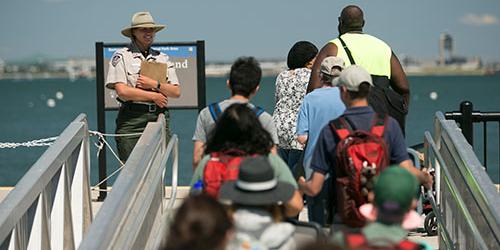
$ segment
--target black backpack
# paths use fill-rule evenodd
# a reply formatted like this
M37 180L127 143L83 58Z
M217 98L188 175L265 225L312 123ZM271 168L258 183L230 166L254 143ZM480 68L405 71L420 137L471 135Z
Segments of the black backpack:
M405 133L405 119L408 112L408 106L403 97L399 94L394 91L390 86L390 81L387 76L371 75L374 86L370 92L368 98L368 102L375 112L380 113L384 113L388 114L395 119L398 123L404 135ZM351 65L355 65L356 64L349 49L343 40L339 37L338 37L350 61Z

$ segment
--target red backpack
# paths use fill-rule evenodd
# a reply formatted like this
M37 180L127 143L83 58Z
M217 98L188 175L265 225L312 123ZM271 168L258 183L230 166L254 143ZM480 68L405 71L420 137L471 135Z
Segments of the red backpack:
M382 250L418 250L425 249L425 246L411 241L406 239L401 241L397 244L386 247L371 247L364 234L360 233L349 233L345 234L345 238L344 239L346 248L354 250L369 250L373 249ZM380 239L377 241L381 241L384 239Z
M245 153L236 151L220 153L222 152L215 152L210 154L210 158L205 167L203 175L203 186L204 192L215 198L218 198L220 188L223 183L227 181L237 180L239 172L239 167L242 160L247 156Z
M330 123L331 130L337 134L340 140L336 147L336 163L335 167L336 177L334 185L337 193L337 211L341 216L343 223L351 227L361 227L365 225L366 220L360 213L358 209L360 206L367 202L368 194L373 187L373 177L377 175L385 168L389 165L389 156L386 144L383 138L383 135L387 118L385 114L375 114L370 131L358 130L354 130L347 119L341 116Z

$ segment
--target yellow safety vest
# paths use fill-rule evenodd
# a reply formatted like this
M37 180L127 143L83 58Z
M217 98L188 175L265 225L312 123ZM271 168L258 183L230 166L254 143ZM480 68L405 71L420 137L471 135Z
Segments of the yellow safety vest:
M349 49L356 64L361 66L367 70L371 75L386 76L390 79L391 74L390 63L392 52L391 48L383 41L371 35L359 33L344 33L341 37ZM348 57L339 39L337 38L330 41L336 45L338 49L337 56L341 58L345 61L345 65L347 66L351 65Z

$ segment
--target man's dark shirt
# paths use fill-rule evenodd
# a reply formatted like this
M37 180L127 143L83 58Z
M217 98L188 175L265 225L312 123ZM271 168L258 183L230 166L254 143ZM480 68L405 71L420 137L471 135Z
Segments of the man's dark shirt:
M331 129L330 125L328 123L322 130L318 138L316 146L313 153L311 165L312 170L320 173L324 175L328 173L334 174L335 158L335 152L336 146L339 141L338 137ZM390 160L390 164L398 164L409 159L407 148L403 135L399 126L395 119L388 117L384 133L384 139L388 148ZM352 107L347 109L342 116L347 119L355 130L364 130L368 131L371 127L375 112L373 110L370 106L366 106L362 107Z

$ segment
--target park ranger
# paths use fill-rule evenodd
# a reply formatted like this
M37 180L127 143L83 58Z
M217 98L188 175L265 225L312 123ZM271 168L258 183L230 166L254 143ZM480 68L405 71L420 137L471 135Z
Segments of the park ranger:
M149 12L138 12L133 15L131 25L120 32L125 36L132 40L125 48L118 49L114 54L109 64L106 82L106 87L115 90L118 96L118 100L122 103L116 121L116 134L131 134L143 132L148 122L156 121L160 113L164 113L166 121L166 128L167 142L170 138L169 119L169 113L166 107L169 98L178 98L180 95L180 90L179 83L173 63L169 61L168 56L151 48L154 41L155 33L161 30L166 26L154 23L153 18ZM161 80L156 80L141 74L141 65L142 61L155 62L167 64L167 73L165 79ZM120 159L125 162L140 137L136 135L134 136L122 136L116 137L117 146Z

